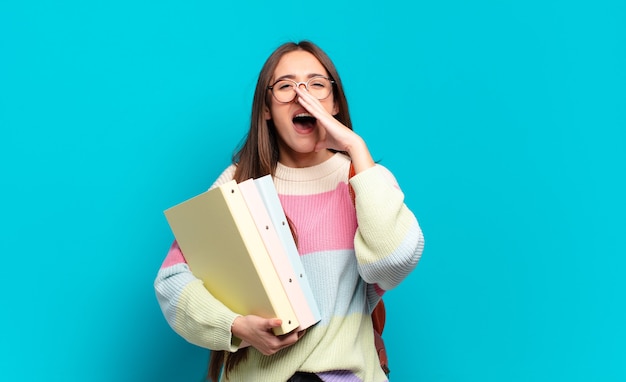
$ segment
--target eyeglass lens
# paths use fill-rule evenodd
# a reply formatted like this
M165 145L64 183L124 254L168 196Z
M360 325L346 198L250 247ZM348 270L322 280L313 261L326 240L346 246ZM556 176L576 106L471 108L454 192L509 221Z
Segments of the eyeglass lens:
M291 102L296 96L295 87L304 84L309 93L318 99L322 100L328 97L332 90L332 84L330 80L324 77L313 77L305 83L300 83L290 80L281 80L275 83L271 88L273 94L279 102Z

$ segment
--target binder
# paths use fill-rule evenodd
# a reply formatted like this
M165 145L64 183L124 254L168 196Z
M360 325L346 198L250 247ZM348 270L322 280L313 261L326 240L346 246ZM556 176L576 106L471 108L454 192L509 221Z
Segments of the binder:
M286 216L277 192L271 175L267 175L254 180L260 195L263 200L270 218L281 241L289 259L292 267L300 282L301 289L308 303L314 321L321 321L321 315L319 308L315 300L310 283L305 271L295 242L287 221Z
M298 331L311 327L320 320L319 314L315 315L310 305L314 305L317 312L316 304L304 294L302 284L307 283L299 256L296 258L298 270L297 274L287 253L287 247L278 233L274 223L270 217L269 210L278 210L283 213L281 204L266 204L263 199L257 187L257 182L251 178L238 184L241 193L246 203L263 241L274 266L293 308L299 323ZM270 177L270 183L266 183L265 187L275 187ZM293 244L293 238L290 232L289 237ZM278 211L272 212L277 215ZM306 286L310 291L310 286Z
M223 185L212 189L172 207L163 212L193 274L204 282L206 289L215 297L234 312L243 315L251 314L267 318L281 318L282 326L273 329L276 335L286 334L297 328L299 323L253 219L235 181L231 180Z

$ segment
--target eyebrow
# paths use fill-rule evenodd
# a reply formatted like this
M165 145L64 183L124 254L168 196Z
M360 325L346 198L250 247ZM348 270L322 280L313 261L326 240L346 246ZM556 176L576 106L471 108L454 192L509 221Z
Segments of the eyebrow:
M296 76L292 74L286 74L288 75L284 75L275 79L274 82L286 79L295 80ZM315 77L327 77L327 75L315 73L311 73L306 77L309 79Z

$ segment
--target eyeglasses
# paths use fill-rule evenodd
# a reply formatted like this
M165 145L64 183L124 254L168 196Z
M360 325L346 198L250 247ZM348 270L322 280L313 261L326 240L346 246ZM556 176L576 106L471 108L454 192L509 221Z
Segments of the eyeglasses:
M283 103L287 103L291 102L295 99L297 94L295 89L301 85L305 85L305 87L308 92L319 100L326 99L331 94L334 81L327 77L321 76L311 77L307 82L298 82L287 79L280 80L268 87L277 101Z

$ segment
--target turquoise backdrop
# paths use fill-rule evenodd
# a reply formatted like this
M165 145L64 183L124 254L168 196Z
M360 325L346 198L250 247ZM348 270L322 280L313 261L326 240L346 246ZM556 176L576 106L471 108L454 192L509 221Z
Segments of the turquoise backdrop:
M168 327L158 307L151 284L172 239L162 210L206 189L229 162L232 151L246 132L253 89L262 62L277 45L288 40L312 39L331 55L343 77L356 130L366 139L375 157L394 172L425 232L426 248L420 265L401 286L387 295L388 323L386 331L393 381L453 382L626 381L626 233L626 1L508 0L245 2L140 0L76 1L3 0L0 4L0 144L3 264L0 280L2 313L0 379L6 381L186 381L201 382L209 352L186 343Z

